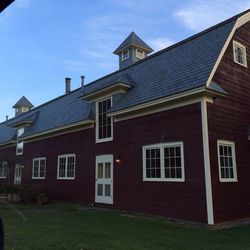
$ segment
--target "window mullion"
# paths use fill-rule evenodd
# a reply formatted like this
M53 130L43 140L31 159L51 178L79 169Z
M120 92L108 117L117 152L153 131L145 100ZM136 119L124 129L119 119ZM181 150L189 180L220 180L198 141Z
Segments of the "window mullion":
M160 148L160 155L161 169L161 179L165 179L164 168L164 148L162 145Z

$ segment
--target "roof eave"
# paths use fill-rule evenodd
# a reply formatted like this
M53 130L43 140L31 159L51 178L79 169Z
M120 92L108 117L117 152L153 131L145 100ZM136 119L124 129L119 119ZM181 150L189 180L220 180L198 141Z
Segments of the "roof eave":
M227 94L223 93L209 89L204 86L197 88L187 91L173 95L165 97L145 103L144 103L134 106L111 112L108 113L108 116L112 117L129 114L129 113L134 112L153 107L160 105L166 104L172 102L177 102L186 98L190 98L205 97L213 98L226 95Z
M104 97L111 95L113 95L119 93L125 93L134 86L131 85L122 83L117 83L112 85L95 91L85 95L81 96L80 99L85 100L92 102Z

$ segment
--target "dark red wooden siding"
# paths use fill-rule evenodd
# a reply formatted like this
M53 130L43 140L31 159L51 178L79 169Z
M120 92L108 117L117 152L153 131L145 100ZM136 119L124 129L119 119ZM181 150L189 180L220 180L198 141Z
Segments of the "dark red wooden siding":
M123 163L119 166L114 166L114 207L136 212L141 212L159 215L174 218L207 223L203 159L201 116L200 103L191 105L124 121L114 123L114 141L95 144L95 130L91 129L25 144L24 155L23 183L44 183L48 184L51 194L54 198L85 203L94 202L95 196L95 156L105 154L114 154L114 158L119 155ZM143 170L142 163L142 147L145 145L154 144L162 142L175 142L178 141L183 141L184 145L185 165L185 183L151 182L143 182L142 177ZM76 176L75 180L57 180L57 156L63 154L71 154L76 153ZM36 157L47 157L47 163L46 180L31 180L32 170L32 159Z
M247 47L248 68L243 67L233 62L233 45L232 41L226 51L213 79L213 81L217 83L228 92L228 96L214 100L214 103L208 105L208 120L211 161L213 197L214 207L215 222L230 220L247 217L250 217L250 144L248 140L248 127L250 124L250 64L250 23L247 23L236 31L232 39L241 43ZM236 152L236 159L238 179L237 183L219 183L217 144L218 139L230 140L235 142Z

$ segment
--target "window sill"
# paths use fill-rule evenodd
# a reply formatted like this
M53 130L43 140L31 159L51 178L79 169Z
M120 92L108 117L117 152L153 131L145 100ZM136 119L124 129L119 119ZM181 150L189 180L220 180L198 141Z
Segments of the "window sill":
M238 179L220 179L220 182L223 183L229 183L238 182Z
M185 179L181 178L183 179L161 179L163 178L154 179L144 178L143 181L146 182L185 182Z
M7 177L0 177L0 179L7 179Z
M248 68L247 64L243 64L238 62L234 60L234 64L235 62L236 64L246 68Z
M32 177L32 179L37 180L44 180L46 178L44 177Z
M67 178L63 177L57 177L57 180L75 180L75 177L69 177L71 178L65 177Z
M113 141L113 137L109 137L111 138L99 139L98 140L97 138L96 143L100 143Z

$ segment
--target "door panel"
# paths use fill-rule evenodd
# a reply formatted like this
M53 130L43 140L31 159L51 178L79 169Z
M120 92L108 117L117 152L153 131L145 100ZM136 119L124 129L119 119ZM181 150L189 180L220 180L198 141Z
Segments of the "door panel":
M101 156L96 156L96 185L95 190L96 188L95 195L95 202L101 203L112 204L113 204L113 155L99 155Z

